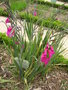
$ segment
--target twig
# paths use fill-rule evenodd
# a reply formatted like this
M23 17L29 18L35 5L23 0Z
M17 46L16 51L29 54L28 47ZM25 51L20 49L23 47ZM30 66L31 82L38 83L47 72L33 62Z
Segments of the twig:
M55 66L68 66L67 64L55 64Z

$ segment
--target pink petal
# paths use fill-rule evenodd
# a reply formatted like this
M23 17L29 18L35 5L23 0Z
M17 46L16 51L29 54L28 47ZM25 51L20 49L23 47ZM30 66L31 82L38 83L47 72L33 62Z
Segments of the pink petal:
M35 10L34 12L34 16L37 16L37 12Z
M7 30L10 32L12 29L12 27L10 25Z
M41 56L41 62L43 62L46 66L51 59L54 53L55 53L53 47L51 46L49 46L48 42L44 51ZM47 58L47 53L49 56ZM49 50L49 48L50 48L50 49Z
M16 45L20 44L18 43L20 42L15 42Z
M24 45L22 45L22 48L24 48Z
M52 52L52 54L55 54L54 50L52 46L50 46L50 48Z
M10 22L9 18L7 18L5 22L8 23Z
M45 62L46 57L43 53L41 56L41 61L44 62Z
M49 48L49 44L47 42L46 48L48 49Z
M12 33L11 34L12 28L10 25L9 28L7 30L7 36L10 37L14 36L15 31L14 29Z
M47 50L49 49L45 48L44 53L44 55L48 56L47 55Z
M45 62L43 63L46 65L49 63L50 59L51 58L46 58Z

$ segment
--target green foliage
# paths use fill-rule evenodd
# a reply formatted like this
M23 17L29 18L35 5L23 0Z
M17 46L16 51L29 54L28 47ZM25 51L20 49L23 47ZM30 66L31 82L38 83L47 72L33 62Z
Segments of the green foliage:
M50 6L48 5L39 4L37 5L37 9L38 9L42 11L42 9L46 11L47 10L49 10ZM41 7L42 7L42 8L41 9Z
M7 83L11 83L15 81L9 80L2 79L0 76L0 84Z
M26 4L25 0L10 0L11 8L13 11L18 10L20 11L26 8L27 4Z
M0 33L0 42L2 45L3 41L8 45L12 45L12 42L11 38L7 37L5 33Z
M62 5L54 3L48 2L43 1L45 0L39 0L35 2L39 3L37 4L48 5L52 7L58 8L62 7L61 8L66 10L67 8L68 10L68 6L63 5L65 4Z
M66 59L61 55L60 55L56 58L56 62L54 63L58 64L61 63L59 64L64 64L68 65L68 59Z
M41 25L43 22L43 26L54 29L56 29L58 32L59 30L61 31L65 30L63 31L68 33L66 30L66 29L68 26L68 24L60 21L58 20L54 20L51 18L44 19L46 18L42 19L38 19L40 18L37 16L34 17L33 15L24 13L19 13L19 14L22 19L27 19L25 20L30 21L30 19L33 20L34 24L35 23L38 21L40 21L36 24Z
M8 14L6 10L5 12L3 8L0 8L0 16L8 16Z
M30 19L33 20L34 24L35 23L37 22L37 24L40 25L43 23L43 26L50 28L55 29L58 31L63 31L63 29L65 33L68 33L68 31L66 29L68 28L68 24L64 22L62 22L58 20L54 20L51 18L44 19L46 18L42 19L41 17L41 19L37 16L33 16L33 15L22 12L19 12L20 18L23 19L27 19L25 20L30 21ZM8 13L6 11L5 13L3 9L1 9L0 12L1 12L0 15L8 16ZM38 21L40 22L38 22L36 21Z

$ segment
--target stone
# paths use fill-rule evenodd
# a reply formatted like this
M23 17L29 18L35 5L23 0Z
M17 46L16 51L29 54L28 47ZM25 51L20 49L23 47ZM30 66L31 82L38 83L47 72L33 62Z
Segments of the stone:
M2 62L2 58L3 58L1 55L0 59Z
M42 90L40 87L38 88L32 90Z

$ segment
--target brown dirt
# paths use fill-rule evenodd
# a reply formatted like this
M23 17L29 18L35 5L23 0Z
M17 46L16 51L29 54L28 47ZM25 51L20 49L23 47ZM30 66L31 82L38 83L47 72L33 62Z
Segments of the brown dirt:
M40 90L68 90L68 74L65 70L58 68L54 68L54 70L48 74L47 73L46 77L40 80L39 78L39 76L33 84L33 88L37 89L40 88ZM33 89L32 89L30 90L35 90Z

